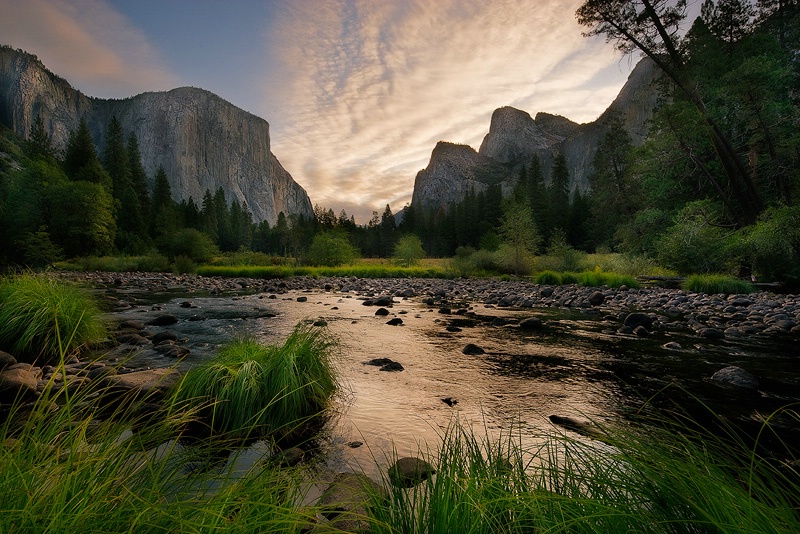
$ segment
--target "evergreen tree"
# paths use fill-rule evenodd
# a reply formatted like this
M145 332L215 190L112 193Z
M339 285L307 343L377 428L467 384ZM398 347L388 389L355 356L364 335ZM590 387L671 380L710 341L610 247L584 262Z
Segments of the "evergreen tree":
M749 33L755 12L749 0L704 0L701 9L701 16L711 32L713 34L726 43L728 55L733 54L734 44Z
M64 155L64 170L68 177L73 180L77 180L78 173L86 166L95 162L99 162L95 146L85 119L81 119L77 130L70 131Z
M129 162L128 166L130 181L133 188L138 198L142 218L145 220L149 219L150 203L150 197L147 184L147 175L142 164L142 159L136 135L132 133L128 136L127 152Z
M566 158L563 153L558 153L555 157L552 174L551 181L547 190L548 206L548 215L547 224L550 235L553 229L560 229L566 232L569 222L569 212L570 208L569 195L569 172Z
M214 196L214 206L217 222L217 234L218 238L217 243L221 250L227 252L237 250L233 239L231 221L229 208L225 196L224 190L220 187L216 192Z
M111 177L112 181L112 193L113 197L118 199L122 197L123 193L131 183L130 159L127 153L126 142L123 130L121 125L115 116L109 122L106 133L106 142L103 154L103 165L105 169Z
M37 114L33 121L26 146L26 151L29 158L34 159L40 158L45 159L50 159L54 157L51 139L45 128L41 115Z
M200 215L200 230L205 233L217 244L219 244L219 224L217 218L217 213L214 198L208 189L205 190L202 202L202 209Z
M529 198L529 204L531 208L534 223L541 235L544 241L548 242L550 228L548 222L549 216L547 190L545 183L540 160L538 154L534 154L532 158L528 174Z
M173 233L177 230L177 207L172 199L171 188L164 168L161 165L157 170L154 183L150 214L150 235L155 239Z

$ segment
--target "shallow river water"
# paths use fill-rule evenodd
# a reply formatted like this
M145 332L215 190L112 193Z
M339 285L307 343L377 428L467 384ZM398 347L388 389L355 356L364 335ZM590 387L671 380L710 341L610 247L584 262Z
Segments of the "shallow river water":
M458 313L446 314L415 299L396 299L387 316L375 316L376 306L364 306L358 295L321 291L289 292L270 299L266 293L216 296L202 294L117 292L116 296L134 304L132 308L111 314L114 320L134 319L145 322L165 312L179 317L179 323L166 327L146 327L152 334L162 330L174 331L192 353L177 365L183 370L215 356L215 348L235 336L248 335L270 344L281 344L299 321L324 321L338 343L336 364L343 387L326 434L329 462L333 468L351 466L372 475L394 453L401 457L436 447L443 429L456 417L494 435L513 427L532 437L554 430L547 416L555 414L603 423L622 420L654 393L661 404L690 402L691 396L697 396L725 419L744 425L756 425L775 408L798 400L800 385L794 347L788 343L747 340L736 342L700 340L664 332L650 339L618 335L598 317L574 311L553 309L523 310L500 309L476 303ZM717 386L708 380L715 371L730 364L742 366L758 377L762 387L752 394ZM150 351L135 352L128 365L158 367L174 365L174 361ZM534 332L520 330L513 321L533 315L543 318L545 327ZM401 364L405 370L390 372L363 363L374 358L389 358ZM486 354L468 355L461 351L469 342L482 347ZM678 341L683 350L668 350L661 347L668 341ZM386 324L391 318L402 318L400 327ZM798 429L785 429L794 436Z

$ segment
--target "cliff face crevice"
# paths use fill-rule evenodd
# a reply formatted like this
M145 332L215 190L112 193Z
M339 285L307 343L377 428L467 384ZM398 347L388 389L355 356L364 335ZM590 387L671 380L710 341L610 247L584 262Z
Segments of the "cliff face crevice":
M489 132L484 138L478 153L466 146L459 149L462 156L456 165L452 150L441 150L451 144L440 142L434 150L428 166L417 174L411 205L425 208L447 206L463 199L471 187L477 192L486 189L485 180L479 179L490 168L495 183L502 183L504 193L510 191L518 176L518 170L521 165L529 165L534 154L538 154L545 182L549 184L554 159L559 152L564 154L570 174L570 190L586 191L590 188L589 179L598 145L606 133L612 115L619 114L635 146L643 143L658 99L657 68L651 60L643 59L633 70L617 97L600 117L591 123L577 124L564 117L540 112L533 118L527 112L510 107L498 108L492 115ZM463 155L471 151L469 158Z
M145 169L152 180L159 166L163 166L169 178L174 199L178 201L192 197L199 205L206 189L214 193L221 186L228 201L236 200L251 211L255 223L265 220L274 225L280 212L310 217L314 213L307 193L280 164L270 149L269 123L239 108L206 90L184 87L165 92L146 93L122 100L110 100L90 98L75 90L64 80L50 73L35 57L3 47L0 51L0 121L25 138L36 116L40 115L56 148L64 148L70 131L77 128L81 119L86 120L99 151L103 150L105 129L115 115L127 134L133 133L137 136Z

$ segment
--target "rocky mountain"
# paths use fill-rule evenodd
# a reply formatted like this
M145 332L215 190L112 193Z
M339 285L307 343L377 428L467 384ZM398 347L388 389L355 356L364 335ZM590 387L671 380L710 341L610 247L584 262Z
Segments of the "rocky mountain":
M306 192L281 165L270 149L269 123L204 90L186 87L164 92L145 93L127 99L111 100L88 97L70 86L68 82L48 71L35 56L3 46L0 50L0 121L21 136L26 138L36 116L40 115L56 148L64 148L70 131L77 129L81 119L86 120L98 149L103 151L105 131L111 118L116 116L126 133L136 133L145 169L152 181L159 166L163 166L170 180L173 197L178 201L191 197L199 204L207 188L213 193L221 186L229 202L235 199L250 210L256 223L265 220L274 225L280 212L309 216L313 214L312 204Z
M500 183L505 194L512 189L517 179L520 165L528 165L533 155L538 153L546 183L550 182L550 175L555 154L561 152L565 155L570 173L570 189L589 190L588 180L598 144L607 131L610 118L613 114L619 114L634 143L641 144L645 139L658 97L657 68L649 59L643 59L633 70L619 94L606 111L593 123L577 124L564 117L540 112L533 118L527 112L511 107L502 107L493 112L489 131L477 152L470 147L441 142L434 149L428 166L417 174L411 206L434 209L460 201L471 188L477 193L486 189L490 183Z

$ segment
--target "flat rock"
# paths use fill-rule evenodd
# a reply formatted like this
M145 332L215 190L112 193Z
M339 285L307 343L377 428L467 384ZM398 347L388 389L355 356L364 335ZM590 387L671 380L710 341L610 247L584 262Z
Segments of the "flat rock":
M180 379L180 373L174 369L168 368L158 368L149 370L135 371L130 373L120 374L113 376L109 376L104 379L105 384L111 389L126 391L130 391L147 395L160 395L166 393L167 390L177 384Z

